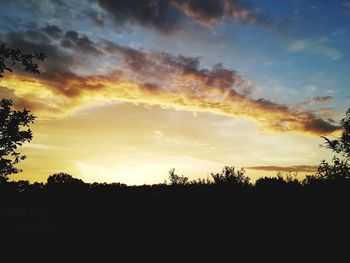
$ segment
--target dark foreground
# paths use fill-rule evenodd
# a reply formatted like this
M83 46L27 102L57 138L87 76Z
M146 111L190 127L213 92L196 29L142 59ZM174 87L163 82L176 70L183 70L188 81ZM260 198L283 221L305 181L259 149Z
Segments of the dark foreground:
M335 182L314 182L307 185L291 181L265 179L256 185L224 184L208 184L204 183L179 185L128 186L120 184L86 184L78 180L67 183L45 184L29 184L21 182L0 184L0 232L5 233L118 233L119 235L131 233L146 233L160 234L164 233L228 234L250 236L259 234L260 238L273 235L279 236L316 235L332 234L339 237L348 231L350 223L350 185L349 181Z

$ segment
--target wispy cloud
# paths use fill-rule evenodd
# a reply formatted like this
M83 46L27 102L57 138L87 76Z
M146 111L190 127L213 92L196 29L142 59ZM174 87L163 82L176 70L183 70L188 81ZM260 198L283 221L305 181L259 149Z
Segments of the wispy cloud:
M291 107L297 110L302 111L310 110L311 107L317 105L322 104L329 103L333 101L333 97L331 96L318 96L303 102L298 103L296 104Z
M289 43L287 48L291 52L306 52L314 54L318 54L326 57L332 60L338 60L342 57L342 53L338 50L335 48L331 47L327 44L328 40L327 38L323 38L319 39L303 39L293 40Z
M297 165L293 166L257 166L247 167L247 169L248 169L264 171L285 172L297 172L314 173L316 172L318 167L317 166L303 165Z

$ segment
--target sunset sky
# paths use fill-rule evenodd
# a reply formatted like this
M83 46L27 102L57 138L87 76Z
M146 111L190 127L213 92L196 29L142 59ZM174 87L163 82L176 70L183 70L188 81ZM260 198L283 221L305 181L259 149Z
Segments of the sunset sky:
M0 0L0 41L28 52L36 51L45 53L47 58L40 66L41 75L32 75L19 70L6 74L0 81L0 98L13 98L17 109L28 108L37 118L33 127L34 140L21 149L28 157L20 166L24 171L9 178L16 180L45 181L49 175L60 172L68 173L87 182L120 182L128 184L164 183L170 169L176 168L176 172L192 178L206 178L226 165L246 168L247 174L254 180L260 176L275 176L277 171L297 171L299 175L312 172L322 159L331 160L331 151L318 147L323 141L321 135L337 135L339 122L350 105L350 1L262 0L79 0L10 0Z

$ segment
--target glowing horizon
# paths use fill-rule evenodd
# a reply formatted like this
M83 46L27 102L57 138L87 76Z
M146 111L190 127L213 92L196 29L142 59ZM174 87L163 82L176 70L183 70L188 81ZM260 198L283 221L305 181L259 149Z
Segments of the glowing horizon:
M346 86L350 79L346 71L350 66L347 59L350 36L346 26L350 19L347 1L290 2L280 5L273 1L252 1L247 5L235 0L215 0L210 8L203 3L196 5L191 1L175 0L164 1L162 7L159 1L153 1L148 5L129 3L117 3L107 0L79 1L49 1L33 3L17 0L6 5L0 13L0 40L11 46L30 52L44 52L48 57L40 66L41 75L31 75L19 70L6 74L0 83L0 98L13 98L16 108L27 107L37 118L33 128L33 141L22 148L28 158L19 165L23 173L9 177L14 180L45 181L48 176L60 172L68 173L87 182L119 182L128 184L161 183L168 178L168 170L175 168L176 172L192 179L210 177L210 173L218 172L226 165L233 165L238 168L245 167L253 181L259 176L274 176L277 171L296 171L300 177L312 173L321 161L332 157L332 153L320 147L322 135L333 136L337 134L339 121L350 104L350 98ZM140 10L148 10L144 15Z

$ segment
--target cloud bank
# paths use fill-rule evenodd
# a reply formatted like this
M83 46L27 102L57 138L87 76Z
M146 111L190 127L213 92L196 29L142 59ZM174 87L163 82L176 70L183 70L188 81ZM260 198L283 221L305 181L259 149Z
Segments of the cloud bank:
M42 74L38 76L29 75L20 71L12 75L6 75L2 82L0 96L13 95L17 104L32 109L42 116L51 117L59 117L70 113L77 109L96 104L119 100L150 105L159 105L176 109L194 111L203 111L232 117L252 120L259 124L261 128L273 131L284 132L290 131L320 135L328 134L338 130L338 127L315 112L297 110L262 98L254 99L248 96L253 86L250 81L233 70L225 68L222 64L214 65L210 68L201 67L200 58L195 57L177 56L166 53L154 53L123 46L116 43L104 40L94 41L76 31L65 31L57 27L50 25L39 29L7 34L4 39L10 46L21 48L27 51L39 50L47 54L48 58L42 66ZM100 75L78 73L83 67L91 67L91 62L96 63L107 60L114 67ZM311 103L325 102L330 101L331 97L317 97Z

